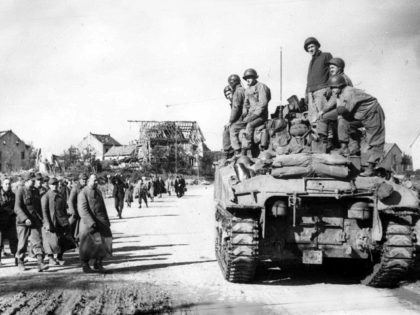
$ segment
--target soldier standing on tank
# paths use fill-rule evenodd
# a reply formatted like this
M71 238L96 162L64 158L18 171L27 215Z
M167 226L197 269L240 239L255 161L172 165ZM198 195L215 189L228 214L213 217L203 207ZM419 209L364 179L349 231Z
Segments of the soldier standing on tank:
M229 128L230 142L235 154L238 155L241 153L241 144L239 138L239 134L240 130L245 129L247 124L244 120L243 111L245 99L245 90L241 84L240 78L237 74L233 74L228 77L228 82L232 92L231 110L228 127Z
M329 93L328 85L329 73L329 62L332 58L331 54L327 52L323 52L319 49L321 46L318 40L313 37L308 37L304 43L304 48L312 57L308 69L306 93L308 105L308 118L311 123L315 122L319 112L324 109L327 102L327 97ZM327 145L327 137L321 134L318 143L319 147L314 150L325 153Z
M316 129L318 134L323 136L324 140L328 135L328 139L331 133L335 133L333 134L336 135L337 129L337 121L343 119L342 116L339 116L336 110L337 99L335 95L330 95L326 105L318 114L317 119L317 124ZM341 74L346 81L347 86L353 86L352 82L348 76L344 73L345 63L343 59L336 57L329 60L329 65L330 77ZM345 155L354 154L354 152L349 152L348 145L348 140L345 142L340 142L340 154ZM344 126L348 122L346 121L339 122ZM347 137L342 135L338 138L344 139Z
M0 189L0 265L1 263L1 254L3 250L4 239L8 239L11 253L15 256L16 254L18 242L17 236L16 225L16 216L14 212L15 196L11 189L11 182L9 178L5 178L2 182L2 185ZM17 259L15 259L15 263L17 266Z
M29 173L24 176L24 185L18 188L16 195L16 198L14 210L17 216L16 221L16 226L18 237L18 246L16 255L18 259L18 266L20 271L25 271L24 260L28 244L30 240L32 253L36 256L38 263L38 270L41 272L49 268L43 262L43 258L44 254L43 249L41 233L42 221L40 202L38 202L36 194L38 193L34 186L35 177L33 173Z
M376 98L359 89L348 86L345 78L341 75L337 75L329 79L329 85L337 98L337 112L349 123L343 125L340 121L338 126L339 132L339 136L348 132L354 135L358 133L358 128L363 127L366 129L366 141L368 146L367 155L368 168L360 176L372 176L376 165L383 156L384 152L385 136L385 116L382 108ZM360 148L360 138L352 138ZM346 139L338 139L343 143Z
M244 71L243 79L247 82L248 87L245 91L244 110L245 112L243 114L244 118L243 120L246 124L245 132L247 140L252 143L254 136L253 136L255 128L262 125L267 121L268 117L268 104L271 99L271 92L269 88L264 84L257 81L258 75L255 70L250 68ZM245 148L242 153L245 155L247 150Z

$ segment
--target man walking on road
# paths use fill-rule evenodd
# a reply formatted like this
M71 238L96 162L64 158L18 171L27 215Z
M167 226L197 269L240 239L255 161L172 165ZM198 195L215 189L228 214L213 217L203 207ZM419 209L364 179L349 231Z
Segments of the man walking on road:
M124 200L125 192L124 190L126 187L120 176L116 176L112 181L113 187L113 192L112 197L113 195L115 206L116 211L117 209L117 214L120 219L122 218L122 212L124 205Z
M17 249L18 241L17 237L16 224L16 216L14 212L15 199L15 195L11 189L11 183L9 178L7 178L2 181L2 185L0 191L0 265L1 263L1 254L3 250L4 242L5 239L8 239L11 253L15 256ZM15 259L15 263L17 266L17 259Z
M80 227L80 248L79 252L82 265L82 271L86 273L93 272L89 265L89 260L94 259L95 261L93 267L100 272L104 272L103 263L103 259L107 256L112 254L112 235L110 227L110 223L102 194L98 188L98 181L96 175L92 174L89 179L86 188L85 186L78 196L78 210L81 218Z
M82 173L79 176L79 182L74 185L71 190L68 201L68 210L70 215L69 219L69 223L71 227L72 234L74 237L77 242L79 238L79 231L80 217L79 212L77 206L77 199L78 195L81 191L86 185L88 177L86 174Z
M330 78L329 83L333 93L337 96L337 112L349 123L343 125L339 120L339 127L338 125L340 141L345 142L351 139L356 142L356 146L360 147L360 139L353 136L358 134L358 128L363 127L366 129L366 141L368 146L367 155L368 168L360 176L372 176L374 173L374 168L383 156L384 152L385 136L385 116L382 108L376 98L359 89L348 86L345 79L341 74Z
M43 258L44 255L41 234L42 221L40 203L38 205L37 192L34 187L34 181L35 177L33 173L29 173L24 176L24 185L19 188L16 194L16 200L14 209L17 216L16 220L18 239L18 246L16 255L18 259L18 266L20 271L25 271L24 260L28 244L30 240L32 253L36 256L38 263L38 270L41 272L49 268L43 264Z
M65 250L70 249L64 247L66 237L70 232L70 226L66 210L66 200L58 190L59 181L54 177L49 179L49 186L50 188L46 194L42 197L41 201L43 216L43 247L48 257L50 266L59 264L64 266L63 254ZM54 254L56 254L56 259L54 258Z

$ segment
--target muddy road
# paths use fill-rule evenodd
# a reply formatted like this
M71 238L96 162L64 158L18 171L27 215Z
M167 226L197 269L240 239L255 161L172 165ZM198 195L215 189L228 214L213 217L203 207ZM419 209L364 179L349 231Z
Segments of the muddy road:
M400 314L420 314L420 282L411 281L394 290L365 287L359 284L360 277L358 273L333 266L282 271L274 267L260 271L254 284L232 284L223 280L214 255L214 208L212 198L212 186L191 186L183 198L164 196L149 204L149 208L138 208L136 204L123 210L123 219L117 219L111 198L106 200L112 223L114 255L105 261L106 274L83 274L79 265L77 252L69 252L65 254L66 265L54 267L44 273L36 273L36 263L30 260L28 264L32 269L20 274L10 258L5 258L0 269L0 314L140 314L154 312L158 313L203 314Z

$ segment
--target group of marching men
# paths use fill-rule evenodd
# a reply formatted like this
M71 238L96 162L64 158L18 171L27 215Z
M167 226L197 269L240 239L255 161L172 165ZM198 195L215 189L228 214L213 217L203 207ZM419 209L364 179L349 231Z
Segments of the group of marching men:
M78 180L70 188L68 182L60 181L56 177L49 178L43 177L40 173L36 174L29 172L24 175L16 185L15 193L13 193L11 180L7 178L2 179L0 195L0 239L2 252L4 239L8 239L11 253L15 258L15 263L21 272L27 270L25 257L28 253L37 260L38 271L43 272L53 265L64 265L63 252L78 247L82 268L85 273L94 272L88 262L93 262L93 269L99 272L104 272L103 259L107 256L112 254L112 234L110 228L110 221L106 209L104 199L101 192L98 188L98 180L95 174L90 175L80 174ZM45 263L46 255L49 263Z
M128 180L125 182L121 175L117 175L112 179L113 189L112 197L114 198L114 203L117 214L120 219L122 218L122 211L124 207L124 200L129 208L136 197L138 198L139 208L142 208L142 201L148 208L148 198L153 202L155 197L161 198L163 193L168 193L169 197L174 191L178 199L184 195L186 188L186 182L182 175L175 176L169 176L165 181L161 178L153 175L150 179L144 176L139 179L137 183L133 183Z
M304 48L311 56L308 72L305 102L307 107L307 118L312 128L317 134L317 140L312 142L312 152L326 153L334 149L334 144L329 143L331 139L338 139L337 147L339 153L345 156L360 156L361 128L365 130L367 149L367 160L368 164L361 176L373 176L375 167L383 156L385 140L385 116L382 108L376 98L359 89L353 87L350 78L344 73L345 63L343 59L334 57L329 53L320 51L321 44L315 37L308 37L304 43ZM247 89L242 88L240 76L233 74L228 77L228 84L224 90L224 95L230 101L231 109L229 121L225 128L223 149L227 157L232 150L236 156L248 154L249 146L244 146L239 135L244 135L247 142L252 144L255 129L260 126L266 124L268 119L268 105L271 99L270 89L264 84L258 81L258 73L253 69L246 69L242 78L247 82Z
M4 241L8 239L10 252L15 258L15 264L21 272L27 270L27 254L37 259L38 271L42 272L53 266L66 264L63 257L64 252L78 247L83 272L88 273L95 271L104 272L103 259L107 256L112 255L112 234L110 228L110 222L105 205L103 194L98 187L98 177L94 174L89 176L83 173L73 180L51 178L38 173L28 172L22 176L18 182L12 183L10 178L1 179L0 200L0 265L2 254L6 254L4 250ZM150 179L143 177L134 185L120 175L116 175L111 181L113 185L113 195L117 214L120 219L125 201L130 208L133 198L139 198L139 209L143 200L148 208L147 198L162 197L162 193L170 193L175 192L178 198L182 197L186 189L183 176L170 177L165 181L160 177L154 176ZM93 271L89 263L93 262Z

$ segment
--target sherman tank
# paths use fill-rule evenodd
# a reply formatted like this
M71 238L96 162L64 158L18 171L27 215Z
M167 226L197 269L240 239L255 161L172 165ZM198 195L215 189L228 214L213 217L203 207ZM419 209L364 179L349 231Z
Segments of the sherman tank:
M327 154L314 151L316 138L298 105L290 102L286 108L278 108L264 127L259 130L261 136L254 135L254 143L259 147L252 149L254 157L248 156L233 157L218 161L215 172L216 231L215 252L224 278L229 281L247 283L253 281L258 264L269 260L281 266L301 264L322 264L331 258L364 261L369 267L362 284L377 287L395 287L415 268L415 252L417 241L414 228L419 219L419 202L416 192L387 178L382 177L383 172L378 172L379 176L361 177L360 157L343 156L333 151Z

